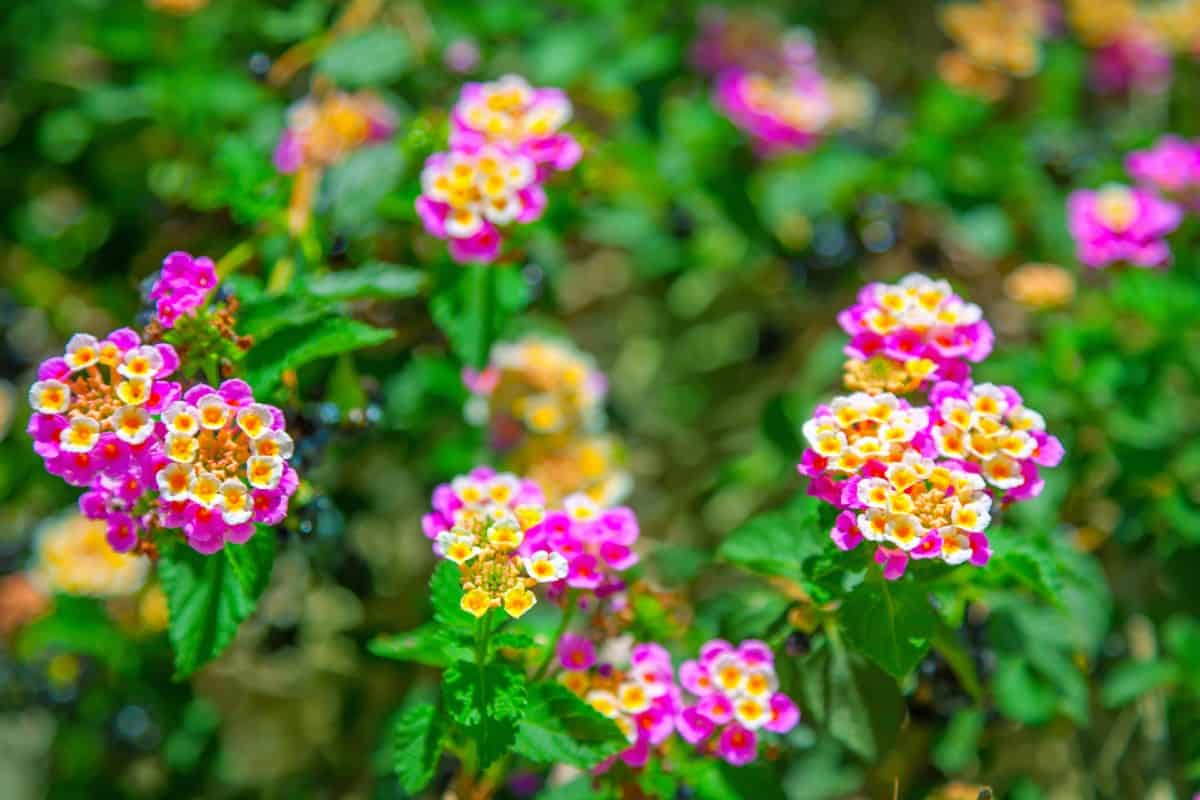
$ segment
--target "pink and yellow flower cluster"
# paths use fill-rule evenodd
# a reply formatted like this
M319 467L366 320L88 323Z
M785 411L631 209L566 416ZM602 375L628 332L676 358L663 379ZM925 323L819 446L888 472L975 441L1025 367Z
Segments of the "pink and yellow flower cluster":
M971 381L971 365L988 356L994 340L979 308L960 299L945 282L912 274L894 285L872 283L860 293L857 304L839 315L839 322L853 337L848 347L847 385L860 390L818 407L802 429L807 445L797 469L810 480L808 492L841 510L830 536L841 550L852 550L865 540L875 545L874 557L888 579L901 578L911 559L936 559L948 564L986 564L992 551L986 533L996 502L1009 503L1036 498L1045 486L1038 468L1056 466L1064 455L1061 443L1047 432L1043 416L1026 406L1014 388ZM900 393L924 393L928 404L919 405L888 390L898 383Z
M673 665L669 654L660 644L648 643L635 644L630 651L628 668L620 669L611 664L597 664L594 646L586 637L567 633L559 642L557 653L562 671L558 680L600 713L617 724L628 740L629 746L615 757L636 769L646 764L653 749L667 740L675 730L677 715L681 707L679 690L675 682ZM606 771L616 759L610 759L596 767L597 772Z
M676 722L680 735L691 744L705 747L730 764L740 766L753 762L757 757L760 738L764 732L786 734L799 722L800 714L794 702L785 694L779 691L773 653L763 641L747 640L735 647L725 640L714 639L701 646L698 659L684 661L679 668L679 682L694 698L692 703L681 706Z
M69 340L62 356L44 360L28 393L33 413L27 430L48 471L72 485L88 488L79 501L84 516L106 523L108 543L118 553L153 545L148 536L161 529L181 529L189 545L201 553L215 553L227 542L244 543L254 532L253 522L275 524L282 521L299 480L286 461L292 455L292 441L284 429L284 417L278 408L255 402L249 386L242 380L227 380L218 389L201 383L186 388L170 378L180 366L179 357L172 344L145 344L137 332L123 327L102 339L78 333ZM166 261L156 288L161 313L165 302L173 322L198 297L200 302L216 282L210 261L174 252Z
M508 75L495 82L465 84L451 117L450 150L429 156L420 175L422 192L415 203L417 212L427 232L448 242L451 255L458 262L490 263L498 257L503 239L502 231L513 224L526 224L540 219L548 203L543 185L553 172L571 169L583 153L576 139L561 130L571 116L571 103L562 89L532 87L520 76Z
M629 475L616 463L621 449L613 437L605 434L604 402L608 388L607 379L590 357L567 343L533 334L517 341L498 343L493 347L488 365L481 371L464 370L464 382L473 396L467 412L472 419L487 423L491 448L503 453L508 466L540 484L551 504L560 504L569 494L582 493L604 506L616 505L625 495L630 483Z
M856 303L838 315L838 324L851 338L844 351L853 361L867 364L878 359L901 367L917 384L935 379L960 380L969 375L970 365L986 358L994 345L994 335L980 308L955 294L947 282L913 272L895 284L870 283L861 290Z

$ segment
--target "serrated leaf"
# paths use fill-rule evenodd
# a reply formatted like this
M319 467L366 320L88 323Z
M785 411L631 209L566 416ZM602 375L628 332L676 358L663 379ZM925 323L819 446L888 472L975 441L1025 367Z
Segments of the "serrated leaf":
M502 649L513 649L522 650L534 647L536 641L529 634L513 631L499 632L490 638L491 647L495 650Z
M475 744L481 768L485 768L506 752L514 742L518 725L526 709L528 698L524 674L506 664L493 662L481 668L470 662L460 662L448 668L443 677L443 693L446 710L450 717L462 726Z
M367 263L355 269L328 273L311 280L307 288L308 294L327 300L373 299L400 299L419 295L426 282L425 273L413 268L375 261Z
M722 543L718 551L720 558L754 572L799 580L804 576L803 564L806 559L820 553L827 537L820 536L817 504L814 498L801 495L788 506L780 510L758 515L734 530Z
M545 683L531 686L528 708L518 728L514 748L515 752L539 764L566 764L582 769L590 768L627 747L628 742L617 726L563 686L555 683Z
M196 552L182 542L172 542L162 547L157 571L167 598L169 614L168 635L174 650L176 677L182 679L219 655L233 639L238 627L252 612L269 578L274 557L275 543L273 534L266 530L258 532L244 545L227 544L220 552L207 556Z
M452 562L442 559L436 566L431 576L429 585L434 617L437 623L452 629L467 632L473 632L477 621L460 606L462 594L460 569Z
M838 616L848 644L871 659L899 681L914 669L929 649L936 627L936 616L925 594L917 584L904 581L889 581L880 578L863 582L846 597Z
M446 732L445 722L432 705L424 704L406 710L397 721L393 733L393 766L402 788L410 795L420 792L431 780L437 768Z
M905 711L904 702L897 686L887 675L872 664L848 651L840 641L828 639L822 641L800 662L801 692L802 703L809 719L826 728L833 737L868 761L873 761L890 750L896 739Z
M277 386L285 370L298 368L319 359L382 344L394 336L394 331L376 328L356 320L329 316L308 324L283 328L264 340L256 342L244 361L245 377L255 390L257 396L267 395Z

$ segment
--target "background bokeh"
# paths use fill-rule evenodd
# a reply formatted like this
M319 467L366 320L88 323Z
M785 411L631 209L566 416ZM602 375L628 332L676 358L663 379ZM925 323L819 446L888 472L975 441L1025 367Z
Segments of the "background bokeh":
M778 791L790 798L893 797L973 797L982 784L1009 798L1189 798L1200 782L1200 411L1200 273L1194 220L1173 237L1174 266L1164 271L1086 271L1076 263L1064 212L1068 192L1122 178L1123 155L1166 132L1195 133L1200 72L1187 51L1175 55L1165 85L1105 93L1090 79L1096 46L1060 13L1035 67L992 98L952 84L942 55L953 49L934 2L759 3L758 25L808 28L838 97L838 125L814 151L762 160L710 101L711 80L689 60L702 12L698 3L595 0L573 4L297 0L17 0L0 9L0 581L0 797L403 797L391 774L387 721L406 703L430 693L430 675L369 654L369 639L421 623L432 556L419 526L433 485L486 459L486 436L469 418L454 325L463 272L421 228L413 210L421 162L445 137L446 114L462 82L514 72L569 91L585 156L577 170L555 179L548 215L516 236L499 289L497 327L506 339L534 331L568 337L608 375L607 423L641 523L647 598L637 624L753 636L786 623L797 660L807 651L805 604L788 587L753 579L715 559L718 543L741 523L804 490L796 471L802 421L839 384L844 340L833 319L865 281L920 271L947 277L993 321L999 344L979 377L1017 385L1068 448L1041 498L1012 511L1005 526L1032 540L976 575L962 643L986 677L983 692L970 691L933 655L903 690L900 735L863 744L837 723L808 717L780 754ZM422 271L422 292L407 298L346 292L346 313L396 334L386 345L304 364L277 391L298 436L297 466L305 476L266 595L227 653L188 681L174 681L161 596L154 587L46 597L36 542L72 520L76 492L45 473L24 432L32 370L77 330L104 332L144 314L139 285L177 248L237 264L229 285L249 297L372 261ZM270 164L287 108L320 81L372 90L398 113L397 135L330 168L319 190L309 231L292 237L284 223L291 185Z

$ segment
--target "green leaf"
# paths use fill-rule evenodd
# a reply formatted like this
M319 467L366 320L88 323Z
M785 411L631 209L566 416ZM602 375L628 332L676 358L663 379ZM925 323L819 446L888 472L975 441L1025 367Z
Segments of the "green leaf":
M386 83L402 75L407 69L411 60L411 48L406 36L398 30L385 28L376 28L337 41L326 50L317 61L317 69L331 77L337 84L349 88Z
M476 619L460 607L462 594L460 569L451 561L444 559L439 561L430 579L429 586L435 620L438 624L457 631L473 633L476 625Z
M758 515L734 530L722 543L718 551L718 557L751 571L771 576L781 576L800 581L804 574L803 566L806 559L821 552L824 542L820 535L817 504L814 498L802 495L781 510Z
M220 552L207 556L196 552L183 542L172 542L162 547L158 573L167 597L169 614L168 635L174 649L176 678L184 678L219 655L233 639L238 627L252 612L270 576L276 545L274 534L263 528L244 545L227 544Z
M880 666L899 681L916 667L928 650L936 628L936 616L923 590L912 581L890 581L878 576L857 586L846 598L838 616L848 643Z
M1101 693L1101 700L1106 707L1113 708L1124 705L1153 690L1176 683L1181 675L1177 663L1166 661L1148 661L1144 662L1126 661L1117 665L1104 683Z
M582 769L588 769L625 748L629 744L616 725L564 687L556 683L545 683L531 686L528 709L518 728L514 747L514 751L536 763L545 764L566 764Z
M399 661L413 662L436 667L443 667L457 660L470 658L473 650L459 642L452 632L436 624L431 623L405 633L375 637L368 644L368 650L374 655Z
M904 701L895 682L875 666L849 651L836 639L824 639L799 663L801 682L800 696L808 718L825 727L836 739L868 761L873 761L890 750L896 739L905 711Z
M442 678L445 704L450 717L464 728L474 742L481 769L485 768L510 749L515 739L518 725L526 709L528 697L523 673L506 664L493 662L482 668L470 662L459 662L447 669Z
M456 268L453 282L435 294L430 302L430 311L435 322L446 335L459 358L466 363L480 367L486 359L492 342L503 334L510 319L530 301L528 287L519 270L511 266L477 265L469 269Z
M394 331L376 328L356 320L330 316L308 324L287 327L256 343L247 355L244 364L246 378L259 396L269 394L278 384L284 371L297 368L316 360L380 344L394 337Z
M948 725L944 733L935 745L932 752L934 764L946 774L953 774L963 769L976 757L980 739L984 730L986 722L983 712L977 709L965 709L956 713Z
M393 763L395 772L404 791L411 795L417 794L430 782L438 765L446 732L445 722L432 705L426 704L410 708L404 712L396 723L393 734Z
M375 261L363 265L355 269L329 273L315 278L309 282L307 290L310 295L329 300L372 299L401 299L419 295L426 282L424 273L416 269Z

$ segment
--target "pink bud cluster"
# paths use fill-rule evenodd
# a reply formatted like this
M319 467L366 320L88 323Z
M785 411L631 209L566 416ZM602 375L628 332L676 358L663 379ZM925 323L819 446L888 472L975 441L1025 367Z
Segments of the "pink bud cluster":
M1178 228L1187 212L1200 210L1200 143L1166 134L1150 148L1129 153L1124 166L1136 185L1109 183L1098 189L1082 189L1072 192L1067 201L1068 228L1075 241L1077 257L1087 267L1102 268L1116 264L1127 264L1142 268L1162 268L1170 265L1172 256L1167 237Z
M971 381L970 364L982 360L991 351L993 335L979 308L962 300L943 282L912 274L894 285L872 284L860 292L857 304L839 315L839 322L851 335L847 380L867 388L820 405L801 429L807 444L797 470L810 479L808 492L841 510L830 536L839 549L852 550L865 540L875 545L874 557L887 579L900 579L912 559L936 559L948 564L986 565L992 553L986 530L998 505L1036 498L1045 487L1039 469L1057 465L1065 454L1060 441L1047 432L1044 417L1027 407L1015 388ZM897 371L905 375L904 391L925 393L926 403L921 405L882 389Z
M541 218L547 201L543 185L553 172L571 169L583 154L580 146L572 136L560 130L571 117L571 103L562 89L532 87L520 76L508 75L495 82L465 84L451 116L449 151L436 153L426 160L421 176L422 193L416 200L416 210L427 232L448 242L451 255L458 262L490 263L498 257L502 243L502 230L513 224L526 224Z
M639 768L646 764L653 749L667 740L675 730L677 716L681 708L680 692L675 682L672 660L665 648L655 643L635 644L630 652L628 669L620 669L611 664L597 664L594 646L586 637L566 633L559 642L557 653L562 671L558 679L600 713L614 721L626 736L629 746L615 757L599 764L594 771L605 772L618 758L630 767Z
M681 736L691 744L705 747L733 766L744 766L757 758L760 737L765 732L786 734L799 722L800 714L794 702L779 690L772 650L762 641L747 640L735 647L725 640L715 639L702 646L697 659L685 661L679 668L679 683L695 698L690 705L684 704L676 717L676 725Z
M163 328L170 329L181 316L195 312L205 304L209 294L216 286L218 281L214 263L209 257L196 258L183 251L171 252L164 260L161 272L150 293L150 298L156 301L156 319Z

